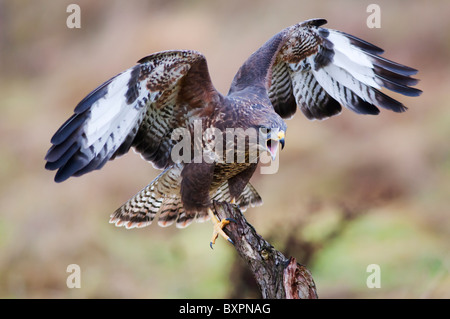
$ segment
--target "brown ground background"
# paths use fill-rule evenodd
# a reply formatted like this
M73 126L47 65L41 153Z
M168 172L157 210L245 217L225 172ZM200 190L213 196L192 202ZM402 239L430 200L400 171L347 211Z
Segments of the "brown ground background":
M44 170L44 159L52 134L71 114L76 104L97 85L133 65L140 58L154 52L169 49L197 49L206 55L214 84L224 94L240 64L271 36L288 26L313 17L327 18L329 27L352 33L384 48L386 57L418 69L419 86L424 92L420 98L397 97L410 108L403 114L383 112L378 117L360 116L345 110L340 116L324 121L310 122L298 113L288 124L287 144L281 155L278 174L253 177L253 183L264 199L264 206L246 211L250 223L279 250L294 257L311 268L321 298L450 298L450 208L450 72L449 1L377 1L381 8L381 29L369 29L366 25L368 1L303 1L297 0L255 1L75 1L81 8L81 29L68 29L66 7L73 1L0 1L0 298L250 298L259 296L230 244L220 240L213 251L209 247L211 224L194 224L184 230L173 228L161 229L154 225L144 229L129 231L108 225L109 214L154 178L159 173L133 153L109 163L100 171L59 184L53 182L54 173ZM81 289L69 289L66 285L68 264L78 264L81 268ZM368 289L366 285L368 264L378 264L381 268L381 288Z

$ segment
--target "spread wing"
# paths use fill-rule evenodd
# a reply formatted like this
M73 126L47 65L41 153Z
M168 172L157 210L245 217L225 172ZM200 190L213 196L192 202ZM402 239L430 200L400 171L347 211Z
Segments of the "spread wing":
M283 40L273 60L270 80L267 86L270 99L275 110L281 117L288 118L294 115L297 105L308 119L322 119L341 113L341 106L346 107L357 113L364 114L379 114L377 106L397 112L402 112L407 109L403 104L381 92L383 88L408 96L419 96L421 91L410 86L417 84L418 80L411 77L418 71L381 57L383 50L378 47L347 33L320 27L327 22L322 19L315 19L306 21L283 30L279 35Z
M157 168L163 168L170 164L170 152L175 141L171 140L172 131L177 128L187 126L188 118L193 119L204 116L208 116L208 112L220 96L212 85L204 56L197 51L165 51L148 56L138 61L137 65L119 74L100 86L83 99L76 107L73 114L54 135L51 140L52 145L46 156L46 169L57 170L55 181L60 182L72 176L79 176L102 167L107 161L124 154L132 147Z

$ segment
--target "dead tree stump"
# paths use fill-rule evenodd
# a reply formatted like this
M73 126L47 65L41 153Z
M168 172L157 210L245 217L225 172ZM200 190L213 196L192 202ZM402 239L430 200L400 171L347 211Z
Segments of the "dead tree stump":
M259 288L264 299L314 299L318 298L314 281L310 272L306 267L298 263L294 257L287 258L257 233L253 226L248 223L239 208L235 205L223 202L214 202L216 213L219 219L230 218L235 221L226 226L224 230L227 235L233 240L235 248L242 259L245 260L253 274Z

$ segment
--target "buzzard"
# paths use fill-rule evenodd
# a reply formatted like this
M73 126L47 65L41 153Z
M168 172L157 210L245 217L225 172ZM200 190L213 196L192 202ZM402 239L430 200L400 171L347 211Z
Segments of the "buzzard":
M76 107L73 114L57 131L51 139L52 145L45 158L47 170L56 170L55 182L61 182L72 176L78 176L102 168L106 162L126 153L132 148L163 173L112 214L110 222L127 228L142 227L151 224L157 213L159 226L168 226L175 222L177 227L185 227L195 220L201 221L212 219L214 226L211 248L219 234L230 241L223 228L230 220L219 221L214 212L213 201L224 201L238 204L243 211L250 206L260 205L263 201L249 181L263 153L276 157L279 145L284 146L286 127L284 120L292 117L298 107L307 118L320 120L339 114L343 106L359 114L379 114L379 107L401 113L407 109L403 104L381 92L382 88L408 96L419 96L421 91L412 87L419 81L411 77L417 70L380 57L382 49L350 34L322 27L327 21L323 19L312 19L286 28L274 36L248 58L235 75L227 96L216 91L211 81L205 57L197 51L187 50L164 51L142 58L136 65L105 82L84 98ZM254 139L246 133L252 130L259 132ZM230 129L234 130L233 138L226 138ZM244 140L244 147L238 148L238 139ZM196 136L196 127L205 133ZM183 140L185 148L178 147Z

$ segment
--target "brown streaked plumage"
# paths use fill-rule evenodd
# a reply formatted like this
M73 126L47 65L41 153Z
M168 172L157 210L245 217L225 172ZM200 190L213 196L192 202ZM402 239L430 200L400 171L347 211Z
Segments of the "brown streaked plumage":
M197 51L167 51L153 54L139 60L138 64L101 85L78 104L73 114L51 138L52 146L46 156L46 169L57 170L55 180L60 183L72 176L79 176L102 167L108 161L126 153L132 147L163 173L111 215L111 223L129 228L148 226L159 212L159 225L167 226L175 222L178 227L185 227L195 219L202 221L211 218L212 200L235 202L243 209L261 204L261 198L249 181L259 163L250 161L249 146L256 143L259 151L268 151L274 156L278 142L284 143L285 124L283 120L293 116L298 106L308 119L323 119L340 113L343 106L361 114L379 114L377 106L397 112L406 111L405 105L380 92L383 88L409 96L418 96L422 91L412 87L418 81L411 77L418 71L380 57L383 50L363 40L342 32L321 27L326 21L322 19L314 19L286 28L274 36L253 54L239 69L226 96L219 93L212 84L205 57ZM271 131L264 139L246 143L244 162L236 161L239 154L235 153L232 161L225 161L227 149L220 153L209 148L228 142L231 149L237 149L237 142L227 140L225 132L231 128L237 131L250 129ZM180 162L171 153L179 142L173 135L179 128L193 138L189 142L190 155ZM216 129L221 133L211 141L195 141L196 122L202 130ZM203 156L195 158L196 143L200 143ZM189 154L186 148L180 156Z

